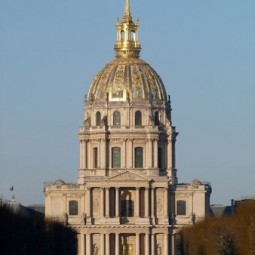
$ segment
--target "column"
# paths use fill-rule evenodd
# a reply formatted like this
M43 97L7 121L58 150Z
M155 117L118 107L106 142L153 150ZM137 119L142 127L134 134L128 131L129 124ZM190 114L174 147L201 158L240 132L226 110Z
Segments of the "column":
M153 167L153 153L154 155L152 145L152 140L150 139L148 140L149 146L148 145L149 149L148 153L149 157L148 164L149 164L148 167L151 168Z
M109 218L109 188L108 186L105 190L106 192L105 197L106 195L105 204L105 217Z
M168 188L165 188L164 191L164 218L168 218Z
M153 221L155 217L155 189L153 188L151 188L151 217Z
M167 168L172 170L172 162L173 164L172 159L172 142L169 138L168 140L167 153L168 156L167 161L168 161Z
M100 213L102 219L104 216L104 188L101 188L100 199L101 203L100 208Z
M131 168L133 167L133 143L132 139L129 139L128 142L128 156L129 160L126 162L128 162L128 166L126 167Z
M147 233L145 233L145 254L149 255L149 234Z
M122 168L126 168L127 167L126 162L126 139L122 139L122 143L121 158L121 166Z
M171 255L175 255L175 236L173 233L171 236Z
M80 140L80 169L84 169L83 163L84 161L84 153L83 148L84 140Z
M168 233L165 233L164 238L164 245L165 249L164 254L166 255L170 254L168 252L169 248L168 239Z
M136 192L135 207L135 217L139 217L140 215L140 196L139 192L140 188L136 188Z
M104 255L105 248L104 245L104 234L101 234L100 237L100 254L103 255Z
M91 255L91 234L86 234L86 255Z
M119 255L119 249L120 251L119 246L119 233L116 233L115 236L115 255Z
M140 255L140 234L138 233L136 233L136 255Z
M105 150L106 152L106 141L105 139L101 139L101 153L100 151L101 159L101 168L104 169L106 168L106 157L105 152L106 154Z
M110 255L110 249L109 251L110 245L110 237L109 233L106 233L105 236L105 255Z
M86 190L86 194L87 200L86 207L87 217L91 217L91 189L89 186Z
M153 232L151 235L151 255L154 255L155 253L155 236Z
M116 194L115 197L115 217L119 217L119 189L117 186L115 189Z
M153 143L154 151L154 168L158 168L158 141L156 138Z
M79 252L80 255L84 255L85 253L85 243L84 234L80 234L79 237L80 235L80 246L77 247L80 247Z
M145 218L148 218L149 216L149 194L148 190L149 190L146 186L145 188L144 198L145 200Z

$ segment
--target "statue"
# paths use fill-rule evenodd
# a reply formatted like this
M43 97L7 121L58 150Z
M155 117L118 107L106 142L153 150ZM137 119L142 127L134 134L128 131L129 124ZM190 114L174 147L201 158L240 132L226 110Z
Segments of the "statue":
M95 243L93 246L93 255L98 255L99 249L97 245Z
M162 255L162 249L160 245L158 243L157 248L157 255Z
M63 213L63 224L66 225L68 224L68 217L67 213Z
M86 225L86 214L83 212L81 215L81 223L82 225Z

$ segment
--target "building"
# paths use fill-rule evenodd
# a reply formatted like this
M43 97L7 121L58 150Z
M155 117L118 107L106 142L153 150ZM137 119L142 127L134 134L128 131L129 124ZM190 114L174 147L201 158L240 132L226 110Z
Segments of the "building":
M85 99L84 112L84 122L78 133L80 144L80 166L78 180L75 184L66 183L61 180L45 184L45 211L46 217L59 220L73 228L77 231L79 238L79 254L84 255L156 255L177 254L175 242L175 235L180 227L191 224L204 218L205 214L210 211L209 203L211 191L210 184L204 184L197 180L187 184L178 184L177 173L175 162L175 144L178 133L172 123L170 97L168 97L163 83L160 77L150 65L139 58L141 47L138 34L139 21L133 22L130 10L130 1L126 0L124 18L116 23L117 35L115 50L116 58L108 63L94 78Z

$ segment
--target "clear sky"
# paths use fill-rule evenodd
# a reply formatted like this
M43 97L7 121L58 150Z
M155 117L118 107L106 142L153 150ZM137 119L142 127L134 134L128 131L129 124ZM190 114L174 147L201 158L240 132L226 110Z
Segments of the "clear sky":
M0 195L8 200L13 193L23 205L43 203L43 186L45 181L53 181L60 178L67 182L75 182L78 174L79 148L77 133L83 119L82 113L84 97L94 76L114 55L113 46L116 38L115 29L116 17L122 17L124 9L124 0L1 0L0 5ZM255 195L255 99L255 0L161 0L155 1L131 0L132 17L140 19L140 41L142 45L141 58L148 62L160 75L172 100L173 120L179 134L177 144L177 165L179 182L188 182L194 179L211 182L213 191L211 203L229 204L231 198L238 199ZM14 186L14 192L10 192L10 186Z

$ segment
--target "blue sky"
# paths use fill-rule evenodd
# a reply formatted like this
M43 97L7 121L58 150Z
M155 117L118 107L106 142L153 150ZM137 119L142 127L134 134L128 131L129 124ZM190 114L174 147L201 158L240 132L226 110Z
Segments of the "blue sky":
M79 148L77 133L83 119L82 111L84 97L95 74L109 61L114 58L115 24L117 17L122 17L124 9L124 0L0 0L0 7L0 195L8 200L13 193L22 204L43 203L43 185L45 181L52 181L61 178L68 182L75 182L78 174ZM188 182L196 178L211 182L213 190L211 203L229 204L232 198L237 199L255 196L254 180L255 176L255 99L255 27L255 0L163 0L159 1L131 0L132 16L140 18L140 41L142 45L141 58L148 62L160 75L172 100L173 120L179 134L177 144L177 163L179 182ZM14 186L14 193L9 191L10 186Z

